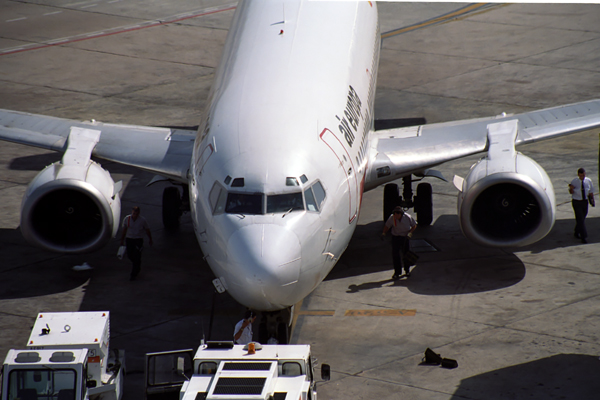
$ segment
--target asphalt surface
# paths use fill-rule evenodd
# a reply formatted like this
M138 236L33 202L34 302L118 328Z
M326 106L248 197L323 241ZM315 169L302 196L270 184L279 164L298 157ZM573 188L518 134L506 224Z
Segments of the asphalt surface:
M292 342L311 344L315 358L332 366L332 381L319 384L319 399L525 399L536 398L595 399L599 392L600 275L598 271L600 208L591 208L587 221L589 245L573 238L574 217L566 187L582 165L598 187L598 130L519 148L546 169L554 184L557 200L557 221L551 233L539 243L522 248L497 250L476 246L461 236L456 213L456 190L452 184L434 180L434 224L418 228L413 243L420 258L410 278L393 282L389 243L380 242L382 187L365 194L357 230L346 252L326 280L297 307ZM84 1L22 2L4 1L0 3L0 108L78 119L161 126L193 126L198 124L236 2L210 1ZM211 282L213 277L196 242L189 215L184 215L179 232L167 232L161 227L160 204L164 183L147 186L153 175L111 163L103 163L116 180L124 180L123 215L138 204L151 225L155 246L145 248L142 274L134 283L128 280L130 265L116 258L117 239L97 253L70 257L38 250L24 241L19 229L20 202L29 181L46 165L61 158L59 154L8 143L0 143L0 354L25 345L36 314L43 311L109 310L111 314L111 346L127 350L127 372L124 400L143 399L144 353L196 347L202 339L229 339L244 309L226 294L215 295ZM467 4L451 3L379 3L383 40L376 101L377 118L426 118L428 123L525 111L598 98L600 88L600 6L575 4L496 4L455 12ZM448 369L420 363L426 348L458 361L458 368ZM478 157L471 157L438 167L450 181L454 174L465 176ZM86 261L93 269L77 272L72 268Z

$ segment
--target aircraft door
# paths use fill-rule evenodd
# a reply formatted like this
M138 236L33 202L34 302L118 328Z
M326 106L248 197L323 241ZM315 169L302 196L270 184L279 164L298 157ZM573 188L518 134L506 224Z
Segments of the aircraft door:
M326 128L321 132L320 137L327 146L331 149L338 160L345 173L346 179L348 185L349 201L349 224L357 217L358 209L358 202L359 198L357 177L353 162L350 155L343 145L340 139L332 132Z
M151 353L146 353L146 378L145 382L146 388L146 400L178 400L180 397L180 392L184 382L190 379L193 373L193 363L194 351L190 349L175 351Z

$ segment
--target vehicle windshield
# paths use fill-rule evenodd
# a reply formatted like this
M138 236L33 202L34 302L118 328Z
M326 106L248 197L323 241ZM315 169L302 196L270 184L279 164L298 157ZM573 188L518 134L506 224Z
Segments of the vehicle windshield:
M46 369L42 370L38 369L16 369L9 372L8 391L8 400L27 399L50 399L75 398L76 380L76 372L71 369Z
M291 193L275 195L271 195L267 196L267 213L273 213L286 212L298 210L304 210L304 205L301 191L295 193Z

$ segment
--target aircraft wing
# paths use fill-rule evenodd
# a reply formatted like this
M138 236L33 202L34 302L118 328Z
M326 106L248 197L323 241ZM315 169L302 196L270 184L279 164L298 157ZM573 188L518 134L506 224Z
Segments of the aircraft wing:
M519 145L556 137L600 126L600 100L583 102L514 115L501 115L496 117L475 119L376 131L372 140L372 151L375 155L371 161L365 184L365 191L412 173L417 173L445 162L489 150L488 129L489 124L506 121L518 120L518 132L514 144Z
M103 159L137 167L178 181L187 183L187 174L190 164L196 132L188 130L102 123L94 121L78 121L7 110L0 110L0 139L64 153L67 149L69 135L72 127L91 129L100 131L100 137L92 152L93 156Z

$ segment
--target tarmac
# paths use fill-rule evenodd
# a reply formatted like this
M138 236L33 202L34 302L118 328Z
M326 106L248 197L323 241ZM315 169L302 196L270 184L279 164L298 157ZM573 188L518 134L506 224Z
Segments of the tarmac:
M390 246L378 238L382 225L382 187L364 194L358 227L348 248L327 279L296 308L292 343L309 343L318 362L332 366L332 380L318 383L319 399L599 399L600 272L597 261L600 251L600 207L591 208L587 221L589 245L573 238L574 218L567 186L582 165L598 187L598 129L519 148L547 170L556 190L557 218L552 232L540 242L523 248L491 249L471 244L460 232L456 210L457 191L451 183L431 179L434 193L434 223L417 229L412 244L420 258L410 278L393 282ZM234 1L86 1L71 3L65 0L49 2L2 2L0 8L0 108L71 118L160 126L197 126L233 14ZM138 204L151 226L155 245L144 250L142 273L137 281L129 282L130 264L116 258L118 239L93 254L69 256L42 251L26 243L19 230L21 200L27 184L45 166L60 159L60 154L4 142L0 143L0 356L12 348L24 348L37 313L52 311L111 311L111 346L126 350L125 400L143 399L145 353L197 347L201 339L229 340L244 308L226 294L216 294L210 281L214 278L197 245L189 215L184 215L178 232L166 232L162 227L160 206L164 183L147 186L153 175L112 163L101 163L118 180L124 180L122 216ZM600 4L493 4L465 9L466 3L379 3L383 40L376 101L376 118L426 118L428 123L519 112L600 98ZM437 167L450 181L454 175L465 176L478 157L473 156ZM421 363L426 348L459 362L455 370ZM77 271L72 268L87 262L92 269Z

